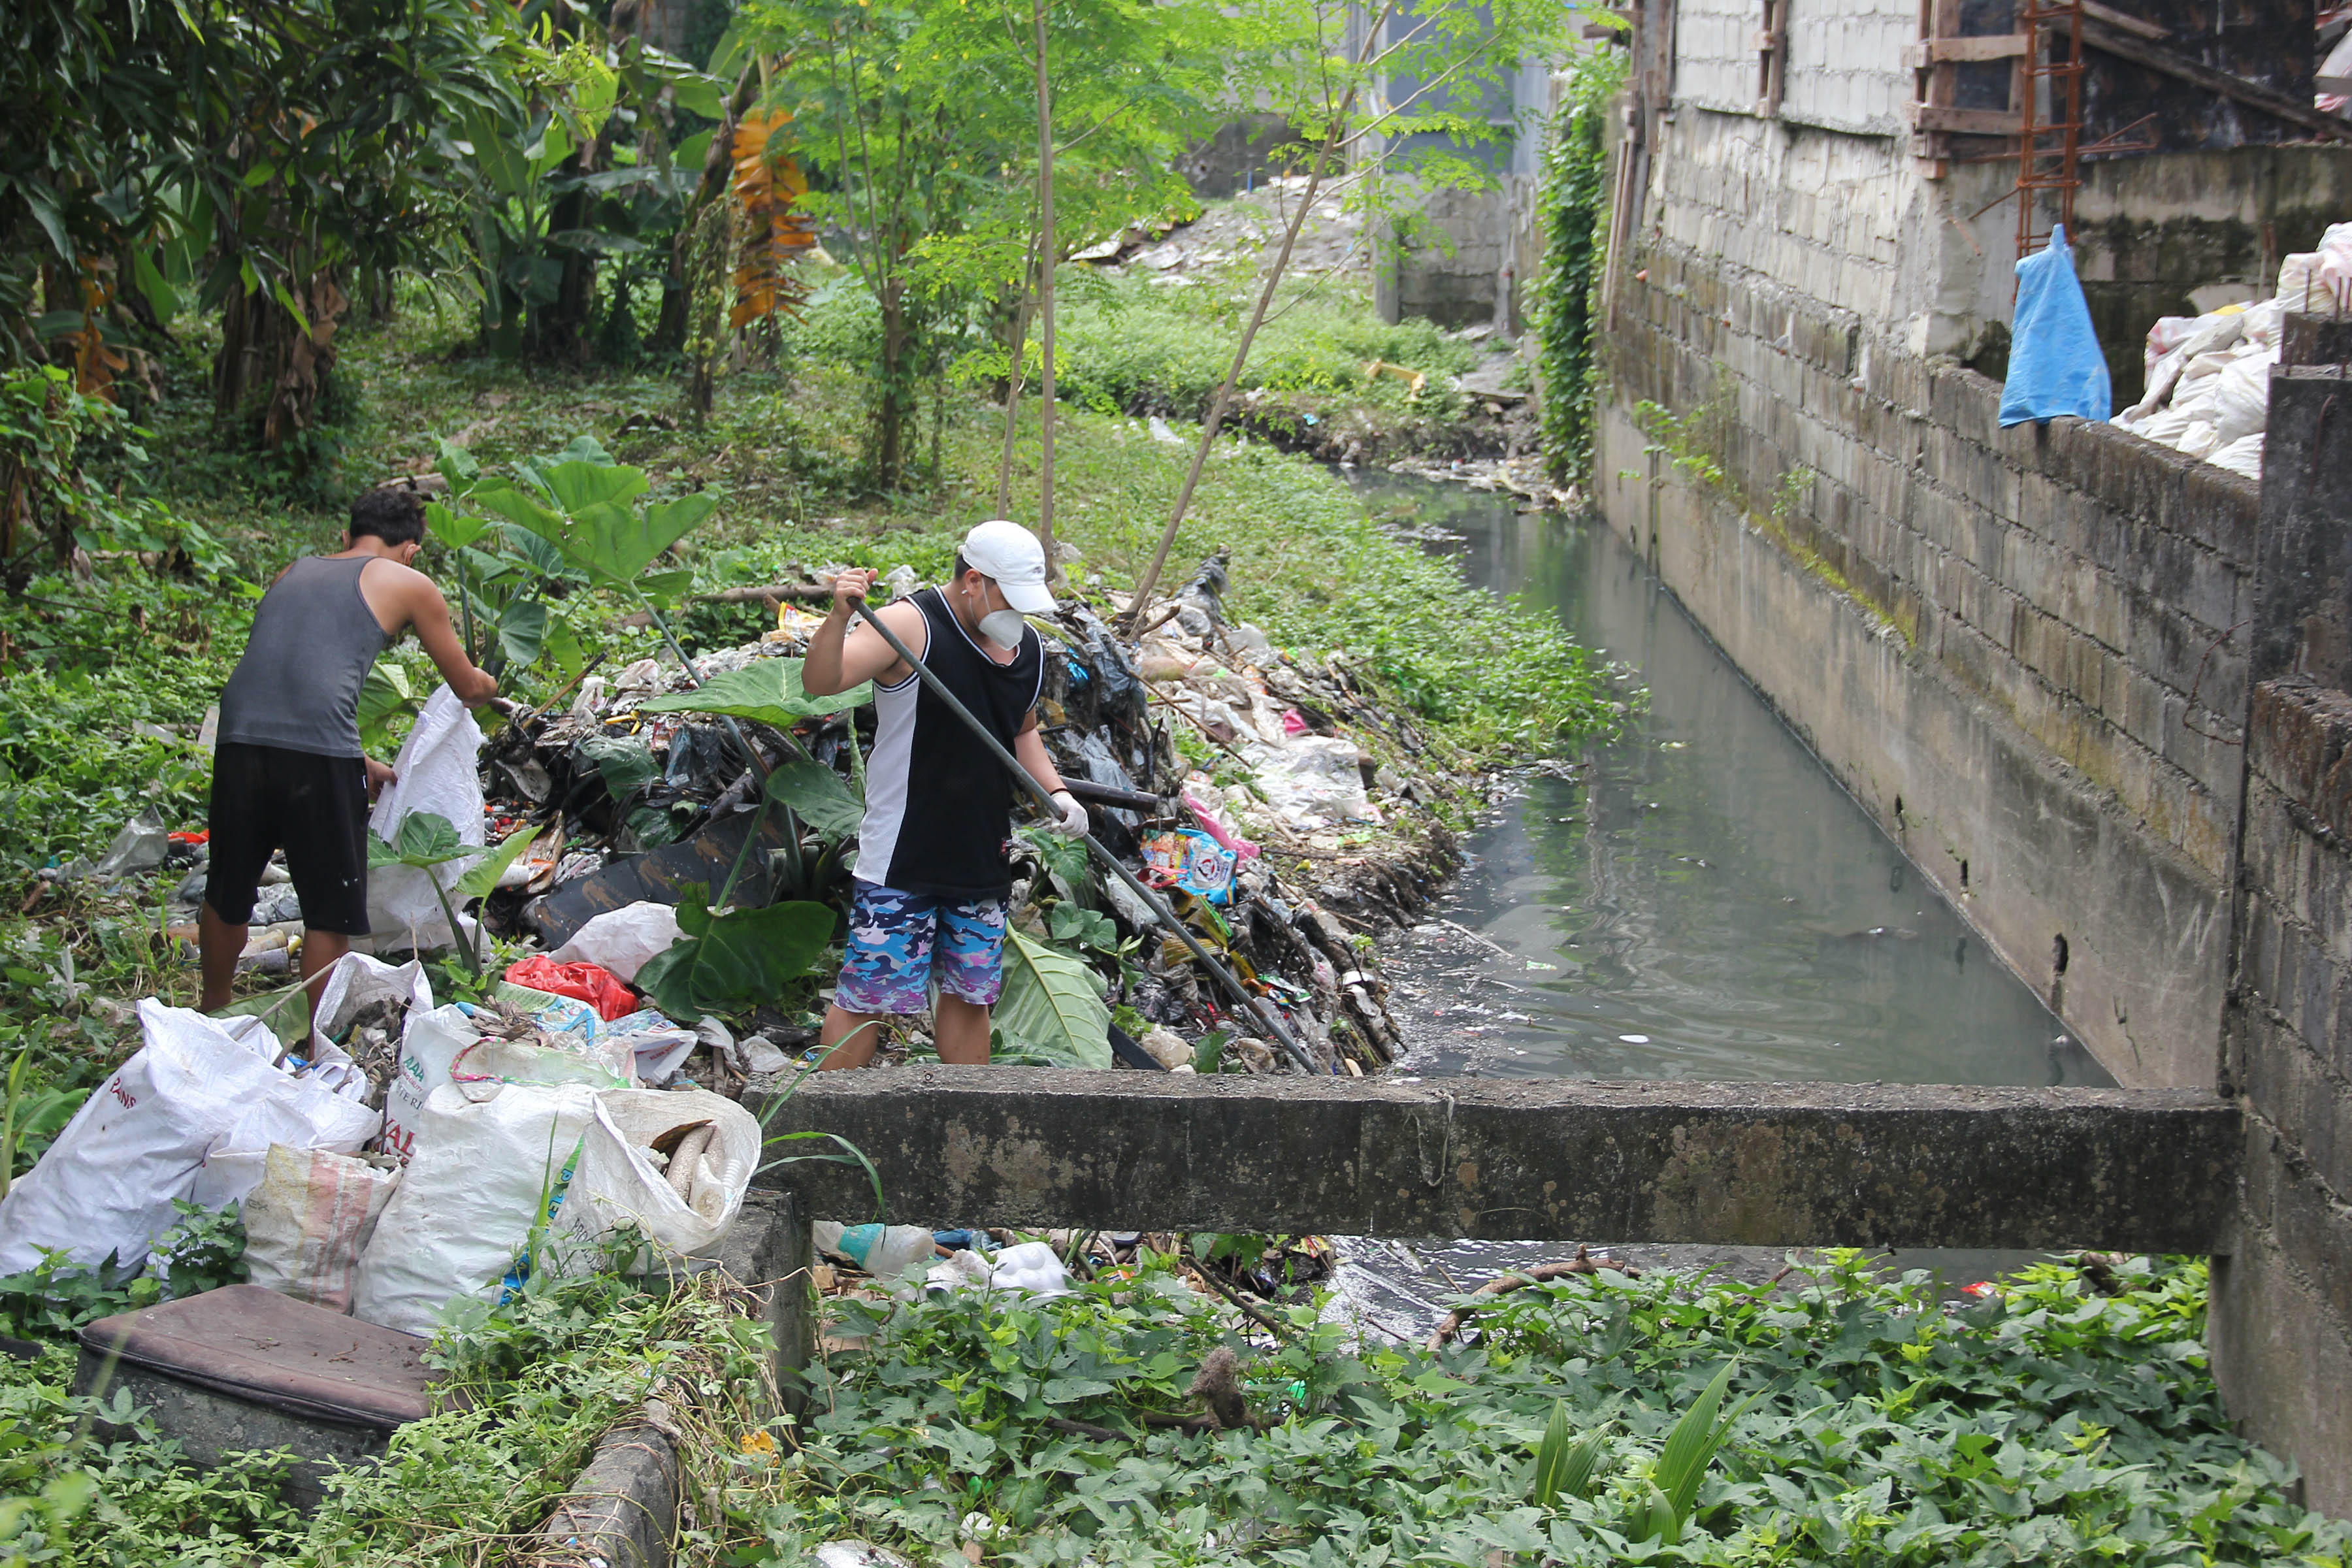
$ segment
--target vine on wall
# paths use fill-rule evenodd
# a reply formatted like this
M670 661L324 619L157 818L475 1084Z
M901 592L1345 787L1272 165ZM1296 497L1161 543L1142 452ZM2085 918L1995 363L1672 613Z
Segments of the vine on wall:
M1532 313L1542 391L1541 430L1547 468L1557 482L1580 479L1590 466L1597 363L1593 338L1598 316L1595 295L1604 256L1609 182L1603 116L1623 83L1628 67L1624 51L1605 47L1587 51L1569 66L1567 92L1552 125L1537 195L1536 220L1542 241L1542 262L1535 289Z

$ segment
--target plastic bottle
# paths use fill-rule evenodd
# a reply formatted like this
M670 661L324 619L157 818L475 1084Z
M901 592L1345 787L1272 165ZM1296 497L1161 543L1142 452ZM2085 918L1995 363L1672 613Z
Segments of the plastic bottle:
M928 1267L935 1254L931 1231L916 1226L865 1224L845 1227L835 1222L815 1222L812 1227L813 1241L819 1249L847 1259L877 1279L893 1279L919 1265Z

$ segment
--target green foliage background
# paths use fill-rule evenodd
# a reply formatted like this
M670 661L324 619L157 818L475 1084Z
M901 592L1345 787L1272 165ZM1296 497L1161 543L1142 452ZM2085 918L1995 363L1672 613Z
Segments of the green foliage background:
M1610 179L1604 123L1628 71L1627 53L1612 47L1598 47L1580 54L1570 68L1568 91L1550 132L1537 195L1536 225L1543 239L1543 268L1533 291L1532 312L1542 391L1541 423L1547 468L1560 483L1581 479L1590 467L1596 376L1595 328L1601 264L1605 255Z

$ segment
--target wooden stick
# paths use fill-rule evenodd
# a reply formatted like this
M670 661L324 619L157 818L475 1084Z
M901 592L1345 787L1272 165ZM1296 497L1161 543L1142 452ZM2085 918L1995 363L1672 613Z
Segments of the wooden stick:
M1471 1294L1481 1297L1496 1296L1532 1285L1577 1275L1594 1274L1608 1267L1631 1278L1639 1278L1641 1270L1629 1267L1593 1261L1585 1245L1580 1244L1573 1260L1538 1266L1531 1269L1507 1274L1488 1282ZM1475 1314L1475 1309L1466 1304L1452 1310L1424 1343L1424 1351L1433 1352L1443 1348Z

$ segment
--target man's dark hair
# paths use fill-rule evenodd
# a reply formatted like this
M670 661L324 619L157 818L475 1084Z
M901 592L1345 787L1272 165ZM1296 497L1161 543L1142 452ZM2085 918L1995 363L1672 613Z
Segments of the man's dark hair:
M956 580L969 571L973 570L959 551L954 559L950 581Z
M413 489L388 485L362 493L352 503L349 532L355 542L362 535L373 535L389 545L396 546L422 541L425 531L422 500Z

